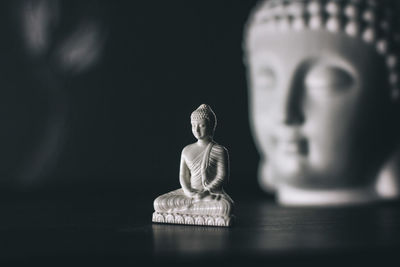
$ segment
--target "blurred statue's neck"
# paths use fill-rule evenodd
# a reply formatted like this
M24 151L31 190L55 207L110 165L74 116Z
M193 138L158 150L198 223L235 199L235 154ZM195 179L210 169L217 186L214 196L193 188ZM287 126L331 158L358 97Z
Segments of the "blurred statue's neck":
M328 206L351 205L365 204L374 202L380 199L376 191L374 186L359 188L348 189L332 190L315 190L294 188L286 185L281 185L277 192L277 199L280 204L291 206Z
M209 144L211 141L212 143L212 139L211 137L207 137L203 139L199 139L197 142L198 145L201 146L205 146Z

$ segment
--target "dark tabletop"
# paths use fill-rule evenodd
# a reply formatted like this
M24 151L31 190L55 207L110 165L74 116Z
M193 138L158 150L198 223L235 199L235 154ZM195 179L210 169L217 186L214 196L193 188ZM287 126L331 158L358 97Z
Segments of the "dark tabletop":
M400 241L400 204L393 202L370 206L338 208L293 208L277 206L272 199L259 197L236 200L235 212L236 218L234 226L229 228L156 224L151 222L153 196L138 198L128 194L105 194L99 194L36 196L14 197L2 199L0 203L1 218L0 223L1 246L0 251L1 262L53 264L102 263L109 265L115 263L144 263L153 265L184 264L188 266L207 264L214 265L225 263L233 264L237 263L274 266L304 266L349 265L359 263L385 266L397 258Z

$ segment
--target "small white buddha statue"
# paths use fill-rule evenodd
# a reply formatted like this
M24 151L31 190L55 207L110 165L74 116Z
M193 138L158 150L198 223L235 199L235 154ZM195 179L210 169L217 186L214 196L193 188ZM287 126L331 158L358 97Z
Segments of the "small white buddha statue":
M173 191L166 194L162 195L155 199L154 204L153 222L164 223L186 224L219 226L230 226L232 223L232 218L233 200L223 191L223 185L228 181L229 175L229 156L226 148L213 141L213 135L216 127L217 121L216 115L208 105L202 103L191 115L192 132L198 142L186 146L183 150L181 156L179 180L182 188Z
M395 8L399 1L379 0L269 0L260 2L251 15L246 28L245 41L245 62L248 71L250 119L255 141L260 154L259 182L264 190L276 193L278 202L287 205L345 205L360 204L395 198L400 195L399 186L399 133L400 82L399 75L400 34Z

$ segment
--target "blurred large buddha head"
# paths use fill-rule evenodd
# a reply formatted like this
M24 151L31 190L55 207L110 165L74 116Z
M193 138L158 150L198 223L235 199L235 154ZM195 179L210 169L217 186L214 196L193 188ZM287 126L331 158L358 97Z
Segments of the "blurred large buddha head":
M394 12L396 1L345 0L341 1L310 0L302 1L273 0L262 2L256 7L247 24L245 40L245 57L248 70L250 119L255 140L261 156L259 178L262 188L268 191L276 191L279 202L284 204L313 205L348 204L368 202L383 198L386 192L395 196L398 192L378 191L377 186L378 177L391 165L387 163L395 153L399 134L398 118L399 94L399 37Z

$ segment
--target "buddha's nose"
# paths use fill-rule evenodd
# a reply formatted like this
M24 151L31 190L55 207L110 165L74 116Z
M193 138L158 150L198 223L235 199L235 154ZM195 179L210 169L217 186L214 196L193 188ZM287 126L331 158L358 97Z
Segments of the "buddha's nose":
M275 116L278 122L282 124L289 125L299 125L303 123L305 119L302 105L303 99L302 93L302 89L294 80L294 84L290 84L287 88L283 89L278 95L277 100L275 104L277 108L273 111L276 112Z

